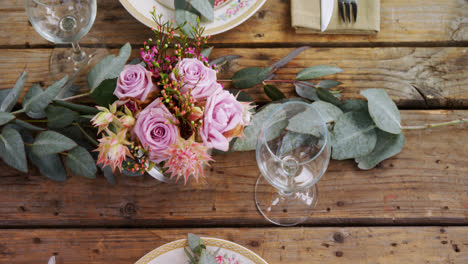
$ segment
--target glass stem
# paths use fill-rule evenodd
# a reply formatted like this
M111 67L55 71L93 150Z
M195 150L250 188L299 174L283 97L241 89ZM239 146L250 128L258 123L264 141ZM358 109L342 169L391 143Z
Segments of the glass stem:
M73 57L72 57L75 64L78 64L82 62L86 59L86 54L81 48L78 42L72 42L73 52Z

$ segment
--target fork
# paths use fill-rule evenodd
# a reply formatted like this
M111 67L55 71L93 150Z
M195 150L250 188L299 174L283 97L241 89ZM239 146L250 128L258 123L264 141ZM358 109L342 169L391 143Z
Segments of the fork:
M355 23L357 18L358 5L357 0L338 0L338 5L340 16L344 23L351 23L351 11L352 13L353 23ZM351 10L352 7L352 12Z

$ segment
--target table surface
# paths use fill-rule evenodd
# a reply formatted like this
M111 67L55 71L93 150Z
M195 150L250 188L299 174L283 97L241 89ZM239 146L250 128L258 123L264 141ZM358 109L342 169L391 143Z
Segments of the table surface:
M352 161L332 161L326 174L318 184L320 195L318 207L302 227L278 228L268 223L256 210L253 197L254 184L259 173L253 152L214 155L216 162L207 171L207 184L195 186L161 184L150 177L119 177L115 186L108 184L101 174L94 180L71 175L66 183L53 182L40 175L35 167L30 166L28 174L22 174L0 162L0 263L45 263L49 256L55 255L59 263L133 263L149 251L165 243L185 237L188 232L230 240L250 248L271 263L468 263L468 125L455 126L405 132L406 144L401 153L381 163L374 170L360 171ZM286 0L269 0L253 17L235 29L212 38L213 57L236 53L242 57L223 68L220 78L229 78L235 70L249 66L267 66L297 47L309 44L311 48L277 72L280 78L291 78L304 67L323 64L334 65L345 70L335 78L341 80L344 98L359 98L359 90L366 88L384 88L402 110L403 123L412 125L445 121L468 116L468 0L381 0L381 32L375 36L319 35L296 35L290 25L290 2ZM41 38L28 22L21 0L0 0L0 89L11 88L23 69L28 72L28 87L35 82L45 87L51 81L48 76L48 59L55 46ZM117 0L99 0L96 23L81 43L86 47L98 41L115 50L128 41L137 49L152 33L127 13ZM258 86L248 91L259 103L269 101ZM287 85L279 87L288 96L295 96L293 87Z

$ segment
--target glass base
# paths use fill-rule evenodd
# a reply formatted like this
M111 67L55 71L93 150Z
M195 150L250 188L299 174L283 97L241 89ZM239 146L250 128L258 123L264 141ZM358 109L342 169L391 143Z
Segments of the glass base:
M105 48L91 47L82 47L83 57L83 61L75 61L73 58L81 57L73 53L73 50L71 46L62 46L54 49L49 60L49 71L51 80L56 81L61 79L66 75L70 77L77 72L74 83L82 87L84 87L87 83L87 76L91 69L106 56L110 54L109 50Z
M308 219L309 216L316 207L318 199L318 193L316 185L304 191L289 193L284 193L273 187L260 173L255 186L255 200L257 208L266 219L272 223L281 226L293 226L301 223Z

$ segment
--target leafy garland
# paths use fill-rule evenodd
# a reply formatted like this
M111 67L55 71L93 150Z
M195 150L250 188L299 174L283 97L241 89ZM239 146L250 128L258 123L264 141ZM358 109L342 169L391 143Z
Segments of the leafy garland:
M118 56L110 55L97 64L88 75L88 86L91 90L81 95L74 95L74 76L65 77L43 90L37 83L30 87L23 99L19 110L15 107L25 86L27 74L23 72L12 89L0 90L0 156L5 163L22 172L28 172L28 160L38 168L41 174L56 181L66 181L66 167L75 174L94 179L97 172L95 148L97 144L95 136L96 132L90 124L90 119L99 112L96 108L85 105L75 104L67 101L89 96L98 104L106 106L116 100L113 94L117 79L130 56L131 48L128 43L121 48ZM348 99L343 101L339 91L335 88L342 83L331 80L325 80L315 83L310 80L341 72L340 68L329 66L315 66L307 68L298 73L295 80L274 80L275 72L309 47L302 47L295 50L281 60L266 68L253 67L242 69L234 74L232 80L224 80L232 83L236 88L229 91L236 94L239 100L250 101L254 100L242 90L262 83L266 94L274 101L258 109L249 126L244 129L245 138L232 141L231 151L246 151L255 149L257 136L264 121L281 103L294 100L309 102L322 116L330 130L333 160L354 159L360 169L371 169L380 162L400 152L405 142L403 130L410 129L421 129L467 122L467 118L436 124L402 127L399 110L383 89L371 89L360 91L367 101ZM288 98L272 84L277 82L293 84L300 98ZM214 60L209 64L218 67L231 60L239 58L239 56L228 55ZM115 179L110 167L100 168L106 178L111 184L115 184ZM298 123L300 131L307 131L307 120ZM123 170L122 173L129 176L138 176L142 174ZM212 47L202 51L203 56L209 57ZM130 63L141 63L138 59ZM46 128L37 124L48 124Z

